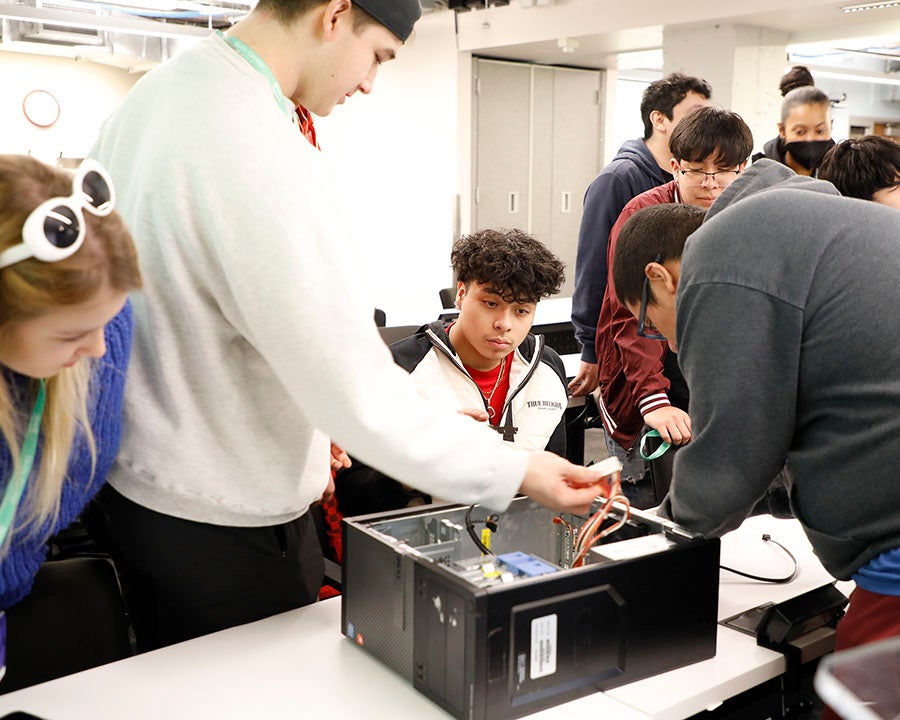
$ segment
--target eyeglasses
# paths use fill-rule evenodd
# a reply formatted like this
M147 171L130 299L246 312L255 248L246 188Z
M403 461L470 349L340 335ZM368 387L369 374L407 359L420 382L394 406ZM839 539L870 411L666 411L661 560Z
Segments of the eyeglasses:
M719 186L724 186L730 184L740 174L740 170L719 170L711 173L696 169L687 169L679 167L681 174L690 185L700 186L709 178Z
M649 298L649 277L645 274L642 291L641 301L639 313L637 335L643 338L663 341L667 340L664 336L656 332L646 330L646 314ZM653 262L661 263L661 255L657 254Z
M22 227L22 242L0 253L0 269L32 257L45 262L56 262L71 256L79 249L84 240L86 232L82 209L96 216L105 216L111 213L115 204L115 194L111 178L100 164L91 160L85 160L73 178L73 191L69 197L55 197L41 203L30 213Z

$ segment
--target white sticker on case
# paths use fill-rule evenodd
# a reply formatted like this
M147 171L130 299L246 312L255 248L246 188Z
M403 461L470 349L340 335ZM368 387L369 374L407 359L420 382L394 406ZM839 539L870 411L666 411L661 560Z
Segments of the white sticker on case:
M531 680L555 674L557 664L557 614L545 616L531 620L531 653L530 676Z

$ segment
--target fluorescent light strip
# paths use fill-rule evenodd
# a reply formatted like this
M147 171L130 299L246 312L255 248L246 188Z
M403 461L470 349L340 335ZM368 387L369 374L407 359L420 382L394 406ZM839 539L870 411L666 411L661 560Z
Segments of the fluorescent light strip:
M895 1L881 2L874 2L854 5L844 6L840 9L845 13L850 13L873 10L885 9L900 6L900 0Z
M174 38L191 37L206 37L210 32L209 28L187 25L170 24L131 16L112 17L104 15L88 15L55 10L44 10L37 8L0 3L0 19L21 20L76 28L93 29L156 37L170 37Z
M890 78L881 76L877 76L847 73L829 71L820 69L816 67L811 69L815 77L823 77L835 79L887 85L900 85L900 78Z

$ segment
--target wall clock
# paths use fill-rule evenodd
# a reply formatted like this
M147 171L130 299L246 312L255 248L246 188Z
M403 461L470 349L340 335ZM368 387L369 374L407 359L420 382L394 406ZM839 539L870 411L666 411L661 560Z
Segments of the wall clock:
M36 126L42 128L49 128L57 122L60 114L60 105L55 96L46 90L35 89L26 94L23 100L23 111L27 119Z

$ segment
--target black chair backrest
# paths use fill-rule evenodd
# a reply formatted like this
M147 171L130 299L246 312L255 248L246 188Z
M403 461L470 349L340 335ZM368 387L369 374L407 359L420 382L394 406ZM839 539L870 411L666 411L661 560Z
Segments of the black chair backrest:
M457 288L452 287L448 288L444 288L439 291L439 295L443 309L455 308L456 289Z
M8 668L2 684L3 693L51 680L131 656L128 623L115 569L108 559L97 557L72 557L62 560L47 561L38 570L31 593L22 601L8 610ZM36 652L35 648L44 648L47 652Z
M380 327L379 332L386 345L390 345L397 341L413 335L420 326L416 325L403 325L405 326Z

